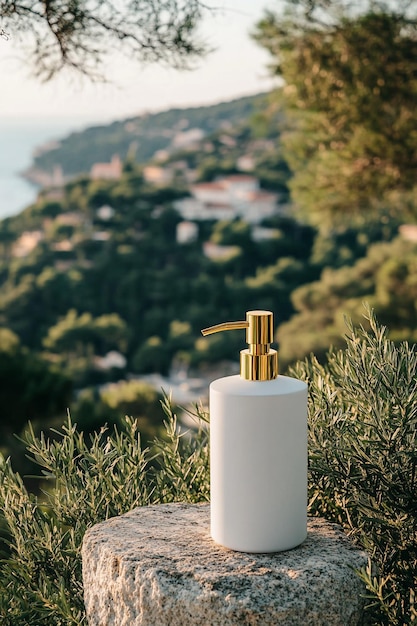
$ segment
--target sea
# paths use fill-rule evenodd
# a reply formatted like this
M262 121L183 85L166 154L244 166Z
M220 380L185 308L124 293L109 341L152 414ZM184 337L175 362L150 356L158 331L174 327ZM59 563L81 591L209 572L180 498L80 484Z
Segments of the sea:
M60 118L52 119L0 118L0 220L6 217L16 215L37 199L38 188L23 178L20 173L31 165L33 154L36 149L49 141L60 140L72 132L93 125L93 120Z

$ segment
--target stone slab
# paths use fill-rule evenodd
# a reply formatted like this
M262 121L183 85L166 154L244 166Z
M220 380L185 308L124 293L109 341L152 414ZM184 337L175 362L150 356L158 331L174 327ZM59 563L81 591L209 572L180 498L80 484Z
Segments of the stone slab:
M268 626L284 624L288 626L348 626L361 624L364 601L361 596L365 588L353 570L367 564L367 555L353 546L338 526L319 518L310 518L308 522L308 537L302 545L290 551L271 554L254 554L235 552L214 543L209 534L209 504L194 505L178 503L137 508L124 515L110 519L91 528L85 535L82 551L85 602L89 626Z

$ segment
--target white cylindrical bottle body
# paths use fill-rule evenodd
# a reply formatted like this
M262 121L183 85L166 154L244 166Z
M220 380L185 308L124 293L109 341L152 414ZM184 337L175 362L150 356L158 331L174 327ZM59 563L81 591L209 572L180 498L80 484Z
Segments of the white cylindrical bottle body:
M231 376L214 381L210 387L211 536L216 542L234 550L248 552L271 552L287 550L300 544L307 537L307 384L299 380L283 376L270 381L247 381L238 376Z

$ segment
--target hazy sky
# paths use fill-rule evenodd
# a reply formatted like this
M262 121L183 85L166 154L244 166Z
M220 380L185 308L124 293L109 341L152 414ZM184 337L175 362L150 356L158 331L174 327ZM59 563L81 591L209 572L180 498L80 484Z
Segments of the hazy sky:
M9 117L33 118L38 117L75 117L105 121L132 116L147 110L161 110L176 106L207 104L267 90L274 84L267 71L268 55L250 39L249 32L267 7L274 8L278 1L254 0L210 0L209 5L217 7L215 15L207 14L200 29L204 39L216 50L197 63L196 70L181 72L155 65L143 66L130 64L125 58L112 58L108 70L108 78L112 79L112 84L94 84L71 79L63 75L46 84L39 83L30 74L30 66L25 63L23 52L12 39L8 41L0 40L0 118Z

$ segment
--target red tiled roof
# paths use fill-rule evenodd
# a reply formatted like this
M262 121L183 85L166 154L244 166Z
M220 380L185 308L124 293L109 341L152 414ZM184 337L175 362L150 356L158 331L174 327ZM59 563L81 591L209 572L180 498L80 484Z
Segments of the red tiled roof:
M220 182L208 182L206 183L197 183L192 186L193 189L202 190L206 189L209 190L220 190L224 191L224 185Z

